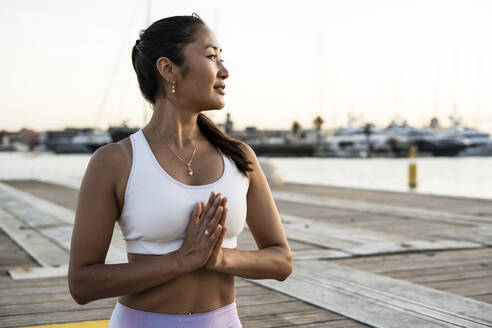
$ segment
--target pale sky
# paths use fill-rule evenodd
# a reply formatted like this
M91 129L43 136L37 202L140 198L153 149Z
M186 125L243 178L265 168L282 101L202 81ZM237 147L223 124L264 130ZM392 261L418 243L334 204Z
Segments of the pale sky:
M405 120L416 126L426 125L435 114L446 127L450 122L448 117L455 110L466 125L492 133L492 0L412 0L260 1L256 0L242 1L161 1L153 0L150 14L151 22L167 16L198 13L216 33L230 77L227 82L226 108L208 113L217 122L222 122L229 111L237 129L253 125L262 128L289 128L295 119L305 128L311 128L313 119L319 113L325 120L325 128L345 126L348 113L358 117L362 123L371 122L381 127L386 126L392 119ZM39 130L91 126L102 128L127 120L131 126L144 126L144 110L150 119L151 110L144 107L131 62L131 51L140 29L145 28L147 0L90 0L78 1L56 0L1 0L0 5L0 59L0 129L16 130L25 127Z

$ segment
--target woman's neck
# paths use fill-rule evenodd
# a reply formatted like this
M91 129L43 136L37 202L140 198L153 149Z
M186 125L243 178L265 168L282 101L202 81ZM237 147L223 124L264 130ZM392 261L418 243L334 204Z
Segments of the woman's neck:
M191 144L194 144L199 133L199 129L197 125L197 119L198 113L185 108L179 108L170 102L165 100L161 100L156 102L151 120L149 122L144 128L146 135L150 135L150 138L161 141L163 140L178 149L183 148Z

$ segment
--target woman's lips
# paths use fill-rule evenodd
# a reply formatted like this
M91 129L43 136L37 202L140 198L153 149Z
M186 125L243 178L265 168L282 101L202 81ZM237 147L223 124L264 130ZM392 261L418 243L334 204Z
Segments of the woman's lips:
M218 88L214 88L214 90L217 90L215 91L222 95L225 95L224 89L219 87Z

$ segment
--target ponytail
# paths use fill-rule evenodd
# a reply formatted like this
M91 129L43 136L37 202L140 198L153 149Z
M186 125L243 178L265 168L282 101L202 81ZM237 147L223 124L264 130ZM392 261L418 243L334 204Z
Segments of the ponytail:
M201 113L197 117L197 124L204 136L223 153L230 157L235 163L239 170L246 175L246 172L254 170L250 166L251 162L247 158L243 150L239 147L241 142L227 135L220 130L215 123L211 121L208 117Z

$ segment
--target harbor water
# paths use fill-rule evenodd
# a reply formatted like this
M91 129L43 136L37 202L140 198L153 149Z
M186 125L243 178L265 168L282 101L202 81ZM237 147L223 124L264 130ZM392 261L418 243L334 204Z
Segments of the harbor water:
M269 158L277 169L284 182L323 185L404 192L409 191L408 184L408 159L378 158L367 159L325 158L293 158ZM492 157L429 157L417 159L418 188L413 192L430 194L492 199ZM3 152L0 156L0 179L35 179L56 183L78 189L84 173L90 158L91 154L73 154L59 155L51 153Z

